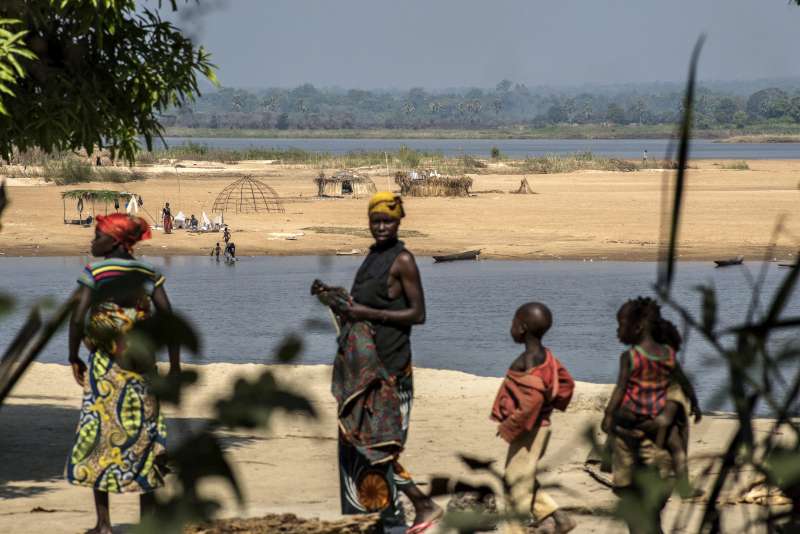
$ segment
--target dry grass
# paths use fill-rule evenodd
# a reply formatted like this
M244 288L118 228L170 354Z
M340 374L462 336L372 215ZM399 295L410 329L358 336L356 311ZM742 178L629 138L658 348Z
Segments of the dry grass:
M729 170L742 170L740 171L750 170L749 164L743 160L738 161L734 161L729 163L722 164L722 169Z
M546 174L567 173L582 170L597 170L627 172L637 171L639 167L631 162L615 158L609 158L597 156L590 152L583 152L565 156L557 155L548 155L530 158L512 164L520 171L536 174Z

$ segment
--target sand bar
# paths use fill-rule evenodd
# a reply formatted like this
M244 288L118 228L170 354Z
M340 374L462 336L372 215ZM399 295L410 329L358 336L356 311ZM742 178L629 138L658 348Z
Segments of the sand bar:
M68 485L62 474L77 422L81 391L65 365L35 364L0 411L0 447L4 464L0 474L0 532L22 532L75 533L91 527L95 521L90 491ZM334 403L329 391L330 366L271 366L279 378L309 396L321 415L316 423L295 417L278 417L270 431L224 433L226 451L244 488L246 504L239 510L224 483L204 488L225 501L224 516L256 516L272 513L292 512L304 517L336 518L339 511ZM455 455L459 452L502 461L507 448L495 434L495 425L488 420L488 412L500 379L475 376L456 371L417 369L415 373L416 394L405 464L422 483L437 474L449 474L479 481L462 466ZM568 412L554 415L554 431L545 461L544 484L561 484L552 491L561 505L573 511L579 524L577 532L625 533L623 526L610 515L617 501L611 491L588 476L581 467L590 447L583 437L587 429L600 423L601 409L611 388L607 385L578 383L575 398ZM239 376L254 377L268 367L254 364L212 364L201 367L203 378L179 413L169 409L170 444L178 442L182 430L199 426L210 413L209 405ZM723 449L736 424L727 416L708 416L691 431L692 473L703 467L697 458ZM116 526L136 522L138 506L136 496L113 496L112 519ZM726 531L739 531L744 512L764 514L764 507L741 504L724 508ZM665 513L668 521L689 507L696 522L699 507L672 498ZM766 428L767 421L756 421L757 432Z
M407 217L402 228L416 232L405 240L418 256L482 249L484 258L508 259L655 260L661 219L662 171L620 172L595 171L527 176L536 195L513 195L523 176L511 173L503 163L473 177L475 196L468 198L407 198ZM239 176L249 173L273 187L284 202L285 214L228 215L239 255L314 255L366 249L371 241L365 234L366 199L319 199L313 179L319 170L309 166L288 166L265 162L243 162L236 164L184 162L182 168L163 166L141 167L151 177L144 181L121 184L81 184L81 188L111 188L135 192L145 199L144 209L157 217L165 200L188 215L210 214L214 199L224 187ZM773 257L784 261L794 256L800 243L800 164L796 161L749 161L749 170L724 170L725 162L694 161L688 175L688 192L681 235L681 260L711 260L743 254L749 261L763 258L778 220L786 216ZM10 205L4 216L0 252L6 256L86 255L93 230L64 224L61 192L69 188L42 184L37 180L14 179L9 182ZM176 232L168 236L156 231L154 239L139 246L141 255L206 255L222 235ZM366 170L380 189L394 187L383 170ZM74 217L74 205L66 206Z

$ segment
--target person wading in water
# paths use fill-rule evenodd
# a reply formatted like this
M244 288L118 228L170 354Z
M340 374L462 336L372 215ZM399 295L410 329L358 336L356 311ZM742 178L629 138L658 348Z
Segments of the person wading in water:
M401 220L405 215L400 195L382 191L371 198L368 209L370 230L375 242L357 273L351 292L351 301L345 313L353 320L367 321L372 325L378 356L394 382L399 398L403 433L407 434L413 391L410 336L412 325L424 324L426 315L424 296L420 275L414 257L397 237ZM370 465L362 455L345 441L340 440L339 452L341 481L343 486L356 488L355 492L343 492L343 507L345 512L354 513L370 508L365 501L372 496L385 495L391 499L398 489L413 502L416 515L412 527L406 532L413 534L425 532L443 515L442 509L420 490L408 472L395 460L387 464ZM397 509L396 502L386 502L387 509Z

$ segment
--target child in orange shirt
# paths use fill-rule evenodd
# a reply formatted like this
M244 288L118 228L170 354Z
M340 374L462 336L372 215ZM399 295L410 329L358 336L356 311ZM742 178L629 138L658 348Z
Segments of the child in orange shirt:
M566 513L560 510L554 500L544 491L539 488L536 479L536 470L538 462L545 452L550 434L550 415L554 409L565 410L570 402L574 388L574 381L568 372L542 343L542 338L552 325L552 314L544 304L533 302L521 306L515 313L510 332L515 342L525 345L525 351L514 360L499 390L492 409L492 419L499 422L498 434L510 444L505 467L505 478L509 487L508 504L512 511L520 515L531 514L539 526L546 527L550 522L552 531L563 534L570 531L577 525ZM511 522L506 525L506 533L527 533L526 525Z

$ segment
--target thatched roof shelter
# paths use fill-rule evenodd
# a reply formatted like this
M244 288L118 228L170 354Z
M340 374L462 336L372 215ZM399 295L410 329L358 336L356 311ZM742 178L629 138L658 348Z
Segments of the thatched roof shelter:
M318 196L323 197L336 197L351 196L355 198L372 195L377 191L376 185L370 178L362 174L349 170L342 170L330 176L325 176L324 171L315 179L318 189Z
M88 211L89 205L91 205L91 213L92 217L96 217L97 204L102 202L104 214L108 214L108 203L115 203L115 211L121 203L125 203L132 195L131 193L109 190L81 189L75 189L62 192L62 199L64 214L64 223L69 224L75 222L66 218L66 204L67 200L72 200L76 201L76 210L79 216L78 222L82 220L84 210Z
M473 182L472 178L465 176L449 176L441 175L434 171L428 171L418 172L398 172L395 177L395 181L400 187L402 195L407 196L427 197L446 196L468 196Z
M278 195L273 188L249 175L235 181L224 188L215 199L212 209L212 213L284 213L285 211Z

